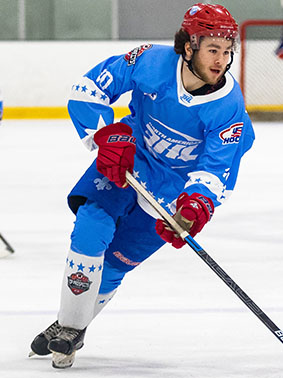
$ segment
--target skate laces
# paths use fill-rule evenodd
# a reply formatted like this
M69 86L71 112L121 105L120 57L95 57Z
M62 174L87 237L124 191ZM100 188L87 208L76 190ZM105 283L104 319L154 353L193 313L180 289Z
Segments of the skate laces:
M59 324L57 320L56 322L55 322L47 328L44 332L45 337L50 340L52 338L58 335L58 334L62 329L62 328Z
M74 329L72 328L62 327L59 335L58 336L63 339L67 341L72 341L77 337L79 336L82 331L80 330Z

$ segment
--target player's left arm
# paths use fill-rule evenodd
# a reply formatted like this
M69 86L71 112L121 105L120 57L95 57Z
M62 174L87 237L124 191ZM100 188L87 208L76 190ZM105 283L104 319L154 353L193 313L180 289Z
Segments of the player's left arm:
M194 236L201 231L205 224L211 219L214 212L214 208L224 202L232 191L235 185L239 169L240 161L244 153L250 149L253 143L254 135L249 117L245 117L246 122L233 120L207 133L205 141L205 147L195 171L188 173L188 180L185 185L184 191L180 194L174 204L175 210L173 208L174 216L178 222L182 224L184 228L188 229L191 235ZM164 241L171 243L176 248L180 248L186 243L169 228L164 221L158 219L156 225L156 231Z
M229 197L235 186L239 170L240 162L242 157L252 146L254 139L254 132L249 118L246 114L243 118L237 119L233 119L226 123L208 132L205 139L205 147L203 152L199 159L197 166L194 172L188 173L188 180L185 185L185 192L190 195L193 193L199 193L206 196L212 200L215 207L220 205Z

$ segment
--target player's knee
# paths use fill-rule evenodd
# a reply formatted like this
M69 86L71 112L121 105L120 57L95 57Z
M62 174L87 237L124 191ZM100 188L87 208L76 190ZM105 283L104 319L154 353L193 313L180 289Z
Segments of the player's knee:
M113 238L115 230L115 224L113 218L109 215L101 208L97 206L94 202L88 202L79 208L77 214L74 229L71 235L71 249L75 252L89 256L102 256Z

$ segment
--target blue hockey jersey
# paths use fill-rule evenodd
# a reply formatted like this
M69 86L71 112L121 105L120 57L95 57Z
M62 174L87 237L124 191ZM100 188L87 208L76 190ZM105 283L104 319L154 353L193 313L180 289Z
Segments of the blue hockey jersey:
M235 186L241 157L253 144L254 134L251 122L245 108L241 91L238 84L230 73L225 74L226 80L225 85L216 91L205 95L194 96L183 87L181 76L182 57L175 53L173 47L147 44L139 47L124 55L111 57L90 70L82 79L73 85L71 97L68 104L69 113L80 137L90 151L96 148L93 138L95 131L114 122L114 113L111 106L124 92L133 91L129 107L131 114L125 117L121 121L131 126L137 141L137 149L135 160L134 175L159 203L174 213L176 198L184 191L190 194L196 192L211 198L217 207L229 196ZM146 204L140 198L140 204L146 211L150 212Z
M3 104L1 90L0 93L0 125L2 120L3 114Z

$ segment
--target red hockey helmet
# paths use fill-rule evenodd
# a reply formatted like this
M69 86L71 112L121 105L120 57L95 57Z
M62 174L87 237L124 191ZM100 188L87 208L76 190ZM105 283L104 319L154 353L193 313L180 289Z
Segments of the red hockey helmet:
M201 3L197 3L190 8L188 10L184 15L184 19L182 24L182 28L190 35L190 39L193 49L199 49L199 37L203 36L207 36L218 37L229 39L236 39L238 35L238 25L232 16L227 9L223 6L219 5L205 4Z

